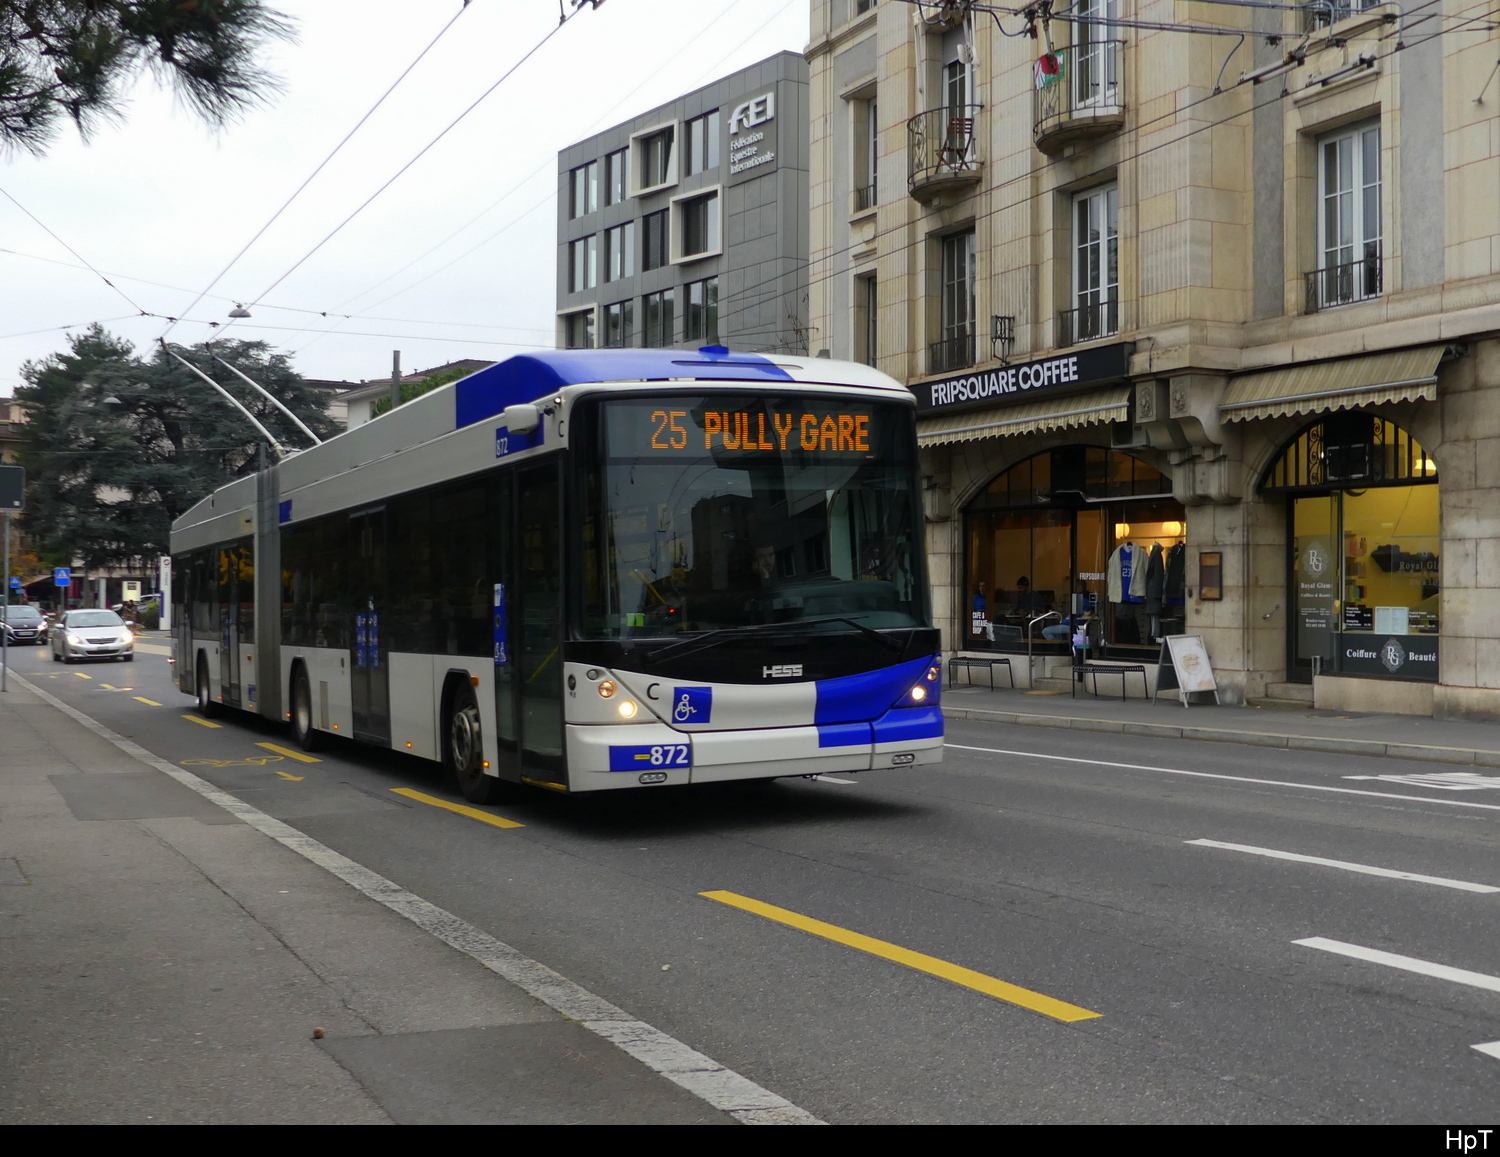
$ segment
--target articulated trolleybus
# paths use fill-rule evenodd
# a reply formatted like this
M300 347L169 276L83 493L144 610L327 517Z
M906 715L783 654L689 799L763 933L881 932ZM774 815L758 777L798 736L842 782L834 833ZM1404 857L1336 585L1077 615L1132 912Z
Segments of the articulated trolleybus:
M640 349L547 352L513 357L217 491L178 519L172 533L178 685L208 714L229 706L287 722L304 748L337 735L446 763L469 800L490 801L504 780L572 792L842 772L939 762L941 754L939 639L929 620L912 394L872 368L820 359L770 358L709 347L695 351Z

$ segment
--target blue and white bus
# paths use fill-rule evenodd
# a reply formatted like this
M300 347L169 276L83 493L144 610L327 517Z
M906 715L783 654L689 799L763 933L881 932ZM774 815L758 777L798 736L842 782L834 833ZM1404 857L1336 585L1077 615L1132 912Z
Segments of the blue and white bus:
M941 758L939 638L929 616L912 394L870 367L818 359L750 355L712 348L544 352L512 357L213 493L173 523L178 685L208 714L229 707L288 722L304 748L338 735L445 763L468 799L487 802L507 780L570 792L842 772L933 763Z

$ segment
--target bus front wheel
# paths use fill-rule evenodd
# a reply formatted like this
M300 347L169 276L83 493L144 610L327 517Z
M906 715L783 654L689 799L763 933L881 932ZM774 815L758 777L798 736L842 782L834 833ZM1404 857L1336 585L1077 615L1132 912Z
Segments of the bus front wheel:
M483 766L483 750L480 714L477 700L471 687L464 685L454 694L447 718L445 754L449 771L463 796L471 802L483 804L494 803L500 793L500 783L496 778L485 773Z
M299 666L294 674L291 689L291 715L294 738L302 749L309 752L319 749L322 745L322 733L313 727L310 684L305 668Z

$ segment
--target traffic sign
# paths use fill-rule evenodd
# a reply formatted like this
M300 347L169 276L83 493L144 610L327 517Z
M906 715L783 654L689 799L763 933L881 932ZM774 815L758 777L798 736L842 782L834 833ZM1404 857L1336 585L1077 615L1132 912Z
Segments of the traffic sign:
M18 588L22 585L19 577L13 575L10 579L10 586L13 588Z
M11 512L24 510L25 470L22 466L0 465L0 511Z
M71 585L71 575L70 568L60 567L54 569L53 576L54 585L58 587L67 587Z

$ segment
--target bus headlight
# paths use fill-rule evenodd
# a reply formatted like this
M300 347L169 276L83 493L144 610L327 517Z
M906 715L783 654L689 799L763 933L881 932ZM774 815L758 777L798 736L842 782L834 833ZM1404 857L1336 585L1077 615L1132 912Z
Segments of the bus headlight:
M597 689L600 696L607 699L613 697L617 690L617 686L612 680L604 680L598 684Z
M940 679L941 672L939 665L932 665L926 673L926 679L930 682L934 682Z
M638 709L636 703L627 699L620 702L617 709L621 717L626 719L631 718L635 715Z
M919 683L911 688L909 694L912 701L917 702L923 702L927 696L927 690Z

